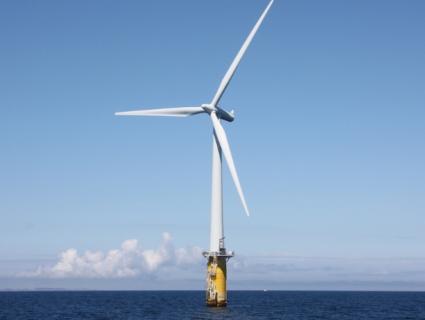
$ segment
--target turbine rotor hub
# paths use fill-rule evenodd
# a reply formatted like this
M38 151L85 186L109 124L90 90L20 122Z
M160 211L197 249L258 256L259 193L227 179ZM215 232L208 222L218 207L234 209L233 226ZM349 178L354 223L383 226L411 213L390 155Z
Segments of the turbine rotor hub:
M204 110L206 112L209 114L212 114L210 113L215 112L218 118L226 121L230 122L234 121L235 117L234 116L234 112L233 110L229 112L217 106L215 106L211 104L202 104L201 106Z

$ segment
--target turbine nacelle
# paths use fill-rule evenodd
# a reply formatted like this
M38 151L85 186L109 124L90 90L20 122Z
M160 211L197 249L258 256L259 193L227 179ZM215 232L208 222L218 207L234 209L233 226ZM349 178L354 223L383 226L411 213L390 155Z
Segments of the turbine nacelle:
M229 112L225 110L220 108L221 107L214 106L211 104L202 104L201 106L204 110L206 113L210 114L213 112L215 112L218 118L229 122L233 122L235 118L234 116L234 112L233 110Z

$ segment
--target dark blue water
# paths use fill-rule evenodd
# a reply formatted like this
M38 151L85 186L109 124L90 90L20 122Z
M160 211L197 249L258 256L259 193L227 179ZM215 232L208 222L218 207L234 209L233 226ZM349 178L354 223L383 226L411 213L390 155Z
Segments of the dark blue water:
M274 291L265 292L255 291L235 291L229 292L229 304L227 308L209 308L204 305L204 293L200 291L86 291L81 292L0 292L0 319L136 319L339 319L425 319L425 293L367 292L320 292Z

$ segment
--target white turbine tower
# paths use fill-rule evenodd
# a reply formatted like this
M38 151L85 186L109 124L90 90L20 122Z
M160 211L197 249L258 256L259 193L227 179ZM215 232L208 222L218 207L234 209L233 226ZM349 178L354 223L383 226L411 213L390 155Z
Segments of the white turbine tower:
M138 111L117 112L116 115L123 116L160 116L185 117L205 113L209 115L212 122L213 128L212 169L212 190L211 213L210 248L209 252L204 252L204 256L208 259L207 284L207 304L211 306L225 306L227 303L226 280L226 263L229 258L233 256L233 252L227 252L224 245L223 216L222 183L222 154L226 161L231 175L246 214L249 216L249 211L238 176L225 130L221 125L220 120L224 120L230 122L234 121L234 116L233 111L229 112L219 107L219 103L242 58L269 10L274 0L271 0L253 28L237 54L222 80L218 89L210 103L198 106L136 110Z

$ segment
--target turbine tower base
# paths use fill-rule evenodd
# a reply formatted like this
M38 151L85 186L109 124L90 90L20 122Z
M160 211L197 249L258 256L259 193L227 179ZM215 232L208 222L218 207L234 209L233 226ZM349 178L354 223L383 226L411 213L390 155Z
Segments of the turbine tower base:
M206 305L210 307L225 307L227 304L227 260L234 256L233 252L228 252L224 249L220 249L220 252L203 252L203 254L207 259L206 292Z

